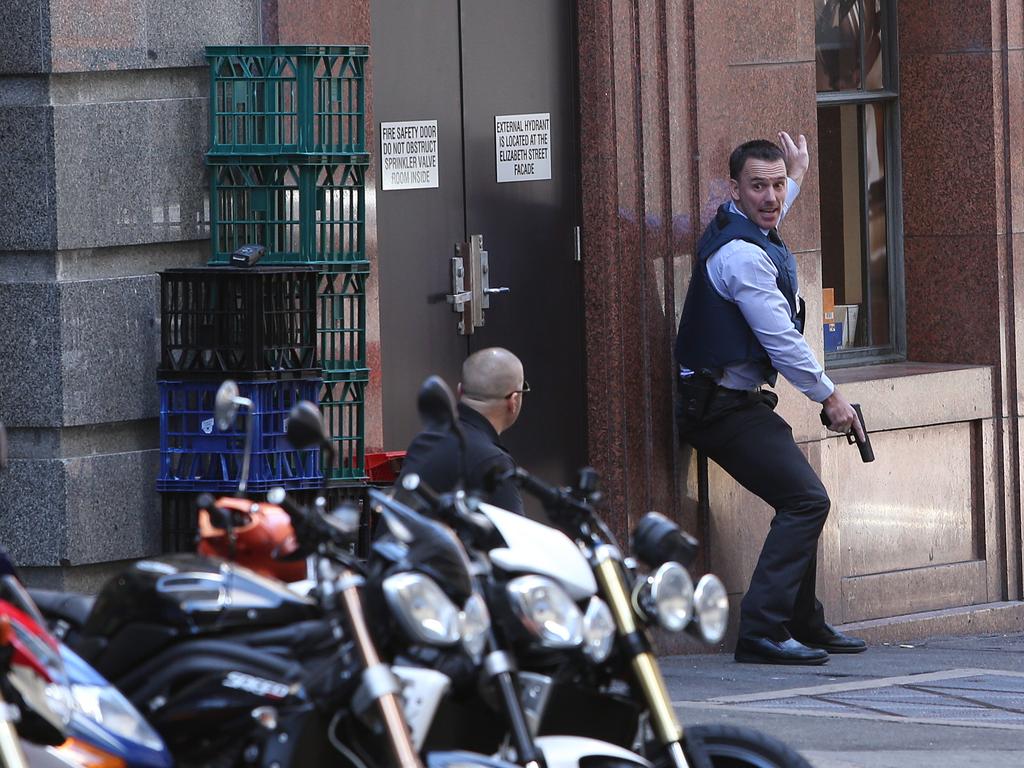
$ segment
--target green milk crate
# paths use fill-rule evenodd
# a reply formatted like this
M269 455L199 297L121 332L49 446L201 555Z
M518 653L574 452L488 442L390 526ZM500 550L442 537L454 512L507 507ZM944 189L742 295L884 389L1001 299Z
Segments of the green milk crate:
M366 379L354 379L331 382L328 370L324 372L324 384L321 390L320 405L328 432L337 451L333 458L328 450L321 450L324 480L362 480L366 478L364 433L365 425L365 401Z
M366 353L366 283L369 276L368 263L366 268L330 270L322 270L319 275L318 291L317 336L319 359L326 381L365 380L368 376Z
M223 163L210 159L211 266L229 264L232 253L243 245L257 244L266 248L260 265L338 265L365 261L365 166L327 163L298 163L285 159L268 159L255 163Z
M225 159L284 155L334 157L347 156L349 163L368 163L365 135L365 69L368 53L368 46L281 45L275 46L210 46L205 49L210 68L210 146L208 157Z

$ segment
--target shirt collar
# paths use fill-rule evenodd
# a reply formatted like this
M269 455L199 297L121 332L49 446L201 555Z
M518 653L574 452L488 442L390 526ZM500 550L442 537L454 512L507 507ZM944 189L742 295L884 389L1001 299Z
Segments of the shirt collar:
M737 214L749 220L745 213L741 210L735 205L734 201L730 200L729 203L729 212ZM769 230L758 227L758 228L763 234L767 236L769 232Z
M499 443L499 435L488 419L474 409L459 401L458 406L459 420L482 431L495 443Z

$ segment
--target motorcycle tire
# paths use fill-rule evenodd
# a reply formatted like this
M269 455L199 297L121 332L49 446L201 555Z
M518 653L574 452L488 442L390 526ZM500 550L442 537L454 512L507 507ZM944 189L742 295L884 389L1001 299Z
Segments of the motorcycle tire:
M721 725L688 726L685 731L685 753L695 766L710 766L714 768L812 768L809 762L793 749L779 740L749 728Z

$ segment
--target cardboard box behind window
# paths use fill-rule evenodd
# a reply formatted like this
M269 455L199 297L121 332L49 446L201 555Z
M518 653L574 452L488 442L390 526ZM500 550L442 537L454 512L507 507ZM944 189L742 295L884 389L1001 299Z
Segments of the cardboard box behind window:
M822 294L823 315L822 320L823 324L833 323L835 320L834 288L822 288Z

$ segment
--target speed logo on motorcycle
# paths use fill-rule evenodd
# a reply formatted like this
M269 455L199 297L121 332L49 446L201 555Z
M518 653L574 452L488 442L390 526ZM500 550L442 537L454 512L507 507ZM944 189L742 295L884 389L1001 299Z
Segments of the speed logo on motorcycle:
M290 687L284 684L260 678L240 672L231 671L221 684L225 687L245 691L263 697L277 699L285 699L290 693Z

